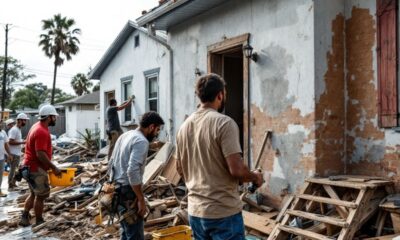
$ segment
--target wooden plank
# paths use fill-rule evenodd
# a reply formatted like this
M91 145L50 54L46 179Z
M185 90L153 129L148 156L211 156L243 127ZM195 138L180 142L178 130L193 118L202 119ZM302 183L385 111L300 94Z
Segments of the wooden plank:
M247 33L236 37L230 38L220 42L210 45L207 47L207 51L211 53L223 51L234 47L240 45L244 44L243 43L248 41L250 35L251 34Z
M395 233L397 234L400 233L400 215L396 213L390 213L391 218L392 220L394 232Z
M307 200L313 201L330 204L335 205L352 208L356 208L357 206L358 205L352 202L344 201L336 199L322 197L309 195L307 194L298 194L297 197Z
M249 228L253 229L265 234L270 235L272 231L275 226L275 221L272 220L266 217L260 216L256 214L243 210L242 212L244 223L245 226Z
M284 215L287 209L288 209L294 198L294 195L288 195L288 197L287 197L285 202L284 203L283 207L282 207L280 212L279 213L279 214L276 219L277 222L281 222L280 221Z
M327 178L309 178L311 179L306 179L307 182L320 184L327 185L343 187L358 189L365 189L368 187L364 184L366 183L357 183L342 181L331 181Z
M164 166L164 165L170 157L173 151L174 147L172 144L167 142L163 146L156 155L152 161L146 165L143 177L143 187L145 188L150 182L152 180L158 175Z
M169 160L167 164L163 170L161 174L161 176L162 176L169 180L167 181L169 182L175 186L178 185L179 181L181 180L181 176L179 174L177 170L176 163L176 159L174 155L172 155Z
M310 239L317 240L330 240L335 239L320 234L302 229L288 226L284 226L280 225L279 228L282 232L283 231L300 236Z
M160 218L154 219L149 220L145 222L145 227L161 223L167 222L172 220L176 217L175 216L174 214L168 214L170 215L166 215Z
M349 224L344 221L344 220L332 217L311 213L301 211L297 210L290 210L290 209L286 212L289 214L293 216L295 216L317 221L333 225L342 227L347 228Z
M339 196L337 195L335 191L331 186L327 185L323 185L323 187L328 194L331 198L336 200L340 200ZM345 219L347 218L349 213L348 213L347 209L342 206L335 206L335 207L339 214L343 219Z
M388 235L377 237L368 238L364 238L364 240L392 240L394 238L398 236L400 236L400 234L394 234L392 235Z

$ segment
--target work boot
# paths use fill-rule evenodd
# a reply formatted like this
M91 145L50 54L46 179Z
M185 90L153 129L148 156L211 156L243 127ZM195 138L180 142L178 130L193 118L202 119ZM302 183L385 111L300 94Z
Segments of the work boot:
M25 212L25 210L22 214L21 219L19 223L19 225L25 227L31 225L30 223L30 219L29 212Z
M35 227L40 225L44 223L45 222L43 218L41 216L40 218L36 218L36 223L31 226L34 227Z
M0 189L0 197L7 197L7 194L6 194L2 192L1 191Z

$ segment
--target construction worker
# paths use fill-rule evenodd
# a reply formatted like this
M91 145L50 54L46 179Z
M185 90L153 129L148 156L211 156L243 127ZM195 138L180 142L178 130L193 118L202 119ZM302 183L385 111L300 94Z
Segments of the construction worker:
M4 130L0 130L0 197L5 197L8 195L1 191L1 187L3 176L5 161L10 161L9 159L11 155L9 148L8 142L8 138L6 133ZM7 156L6 154L7 152Z
M56 125L56 119L58 115L53 105L43 105L39 111L39 121L33 125L28 133L26 140L25 154L22 166L22 175L28 182L30 189L30 196L26 199L20 223L21 226L26 226L30 225L29 212L33 207L36 221L35 226L39 225L44 222L42 214L43 212L44 200L49 197L50 190L47 171L51 169L55 174L57 176L61 176L61 171L51 162L52 154L52 146L50 134L48 127Z
M245 239L244 227L242 215L242 203L239 196L238 187L239 182L253 182L259 187L264 181L261 173L250 171L243 161L241 154L242 152L239 139L239 128L233 119L220 113L224 110L226 93L225 88L225 81L219 76L215 74L210 74L200 77L197 81L195 91L201 103L200 107L184 121L177 135L177 148L176 152L178 173L182 176L188 189L188 206L189 220L195 240L210 239Z
M9 143L10 147L11 157L9 162L10 168L9 177L8 175L9 190L13 190L16 186L17 187L15 179L14 180L15 173L19 166L22 153L22 151L21 153L22 147L25 143L25 142L22 138L21 128L25 126L26 122L30 118L24 113L20 113L19 115L18 113L16 120L17 120L17 124L10 129L8 133Z
M9 130L15 125L15 120L10 118L11 119L7 119L5 122L6 126L6 132L8 135Z
M123 133L117 141L110 161L111 180L120 186L117 191L119 202L120 215L122 215L130 210L129 206L137 200L137 205L132 207L137 210L137 216L129 216L130 220L126 218L120 222L121 228L121 240L144 240L144 227L143 218L146 213L145 199L142 190L142 181L148 153L149 144L158 134L164 122L157 112L147 112L142 117L139 128Z
M115 143L120 135L123 133L122 129L121 129L118 115L118 111L120 111L124 109L129 106L132 102L132 97L129 97L129 99L119 106L117 106L117 102L114 98L109 101L109 106L106 111L107 115L107 133L109 141L108 158L109 159L110 159Z

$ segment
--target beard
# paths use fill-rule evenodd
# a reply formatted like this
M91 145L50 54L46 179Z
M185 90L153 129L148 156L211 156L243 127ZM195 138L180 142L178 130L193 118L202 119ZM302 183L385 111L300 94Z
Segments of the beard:
M21 127L27 126L26 125L26 123L21 123Z
M56 124L56 120L51 120L48 125L51 126L55 126Z
M218 108L218 112L221 113L224 111L225 107L225 98L221 103L220 107Z
M153 133L155 132L150 132L147 136L146 134L146 139L150 142L152 142L157 136L158 138L158 134Z

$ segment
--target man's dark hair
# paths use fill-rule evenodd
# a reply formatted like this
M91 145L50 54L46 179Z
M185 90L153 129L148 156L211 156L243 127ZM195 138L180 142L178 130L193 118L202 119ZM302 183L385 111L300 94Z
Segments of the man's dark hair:
M211 73L211 74L204 75L200 77L199 78L196 83L195 92L198 97L202 103L210 102L214 101L219 92L224 91L225 86L225 82L223 78L216 74Z
M109 104L110 106L118 104L117 103L116 98L115 100L114 98L109 100Z
M142 117L140 122L140 126L144 128L146 128L150 126L152 124L156 124L154 125L159 126L164 125L164 122L160 115L156 112L152 111L148 112L146 112Z

